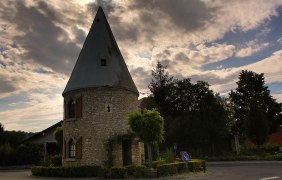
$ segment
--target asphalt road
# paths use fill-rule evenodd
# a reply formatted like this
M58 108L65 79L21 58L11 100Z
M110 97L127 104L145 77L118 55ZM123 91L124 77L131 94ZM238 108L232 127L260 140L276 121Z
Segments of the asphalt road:
M227 180L263 180L280 179L282 180L282 162L269 162L266 161L262 162L219 162L209 163L208 166L208 175L199 177L195 179L201 180L199 179L206 179Z
M168 177L164 178L159 179L183 179L194 180L192 179L199 180L272 180L272 179L276 180L282 179L282 161L278 162L216 162L208 163L208 173L190 173L177 176ZM30 176L30 170L2 170L0 173L0 180L38 180L36 179L43 180L64 180L69 178L59 178L36 177ZM94 178L71 178L69 179L76 180L85 180L96 179Z

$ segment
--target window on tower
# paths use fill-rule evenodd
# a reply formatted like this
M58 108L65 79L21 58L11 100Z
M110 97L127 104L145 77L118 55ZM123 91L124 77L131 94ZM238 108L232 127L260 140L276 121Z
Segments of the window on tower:
M71 158L75 158L75 150L76 152L75 141L74 143L73 139L70 139L69 143L68 141L68 157Z
M75 102L72 98L69 102L68 107L68 118L74 118L75 116Z
M101 59L101 66L107 66L107 64L106 59Z

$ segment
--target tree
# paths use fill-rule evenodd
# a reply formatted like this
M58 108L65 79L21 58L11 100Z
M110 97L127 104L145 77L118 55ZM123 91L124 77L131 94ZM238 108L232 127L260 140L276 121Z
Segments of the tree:
M4 127L0 121L0 133L3 133L4 131Z
M129 115L129 124L132 130L142 142L143 142L147 145L149 164L151 168L152 166L152 149L151 149L154 143L158 143L162 141L163 141L164 133L164 119L156 109L151 110L147 110L145 109L143 115L139 112L135 112Z
M246 117L246 125L247 135L250 140L257 145L257 148L260 149L261 145L262 145L266 142L268 135L269 128L267 119L263 110L255 99L254 98L251 102L250 109Z
M162 65L158 62L157 67L152 72L152 80L149 87L152 93L152 97L153 97L161 114L165 118L164 125L166 134L165 141L160 147L164 149L172 147L173 143L177 143L179 149L186 150L201 151L208 155L217 152L221 152L227 149L228 136L230 127L229 116L223 100L210 89L208 83L203 81L197 81L196 83L192 83L190 78L175 79L166 71L166 67ZM198 153L199 155L203 155L203 153Z
M162 113L160 114L166 114L170 109L170 102L169 96L171 93L172 88L174 79L172 78L174 77L169 76L168 72L166 71L167 67L162 65L160 62L158 62L156 67L152 72L152 79L149 86L150 91L151 91L155 101L157 103L159 111Z
M237 133L241 136L241 139L244 139L246 135L246 124L245 122L250 111L251 103L252 99L256 99L257 106L261 107L262 112L267 119L270 131L268 133L274 132L281 121L281 104L277 103L271 96L267 86L265 86L264 74L258 74L252 71L243 70L239 75L239 79L237 83L238 86L235 91L233 91L229 94L230 100L234 109L234 116L235 122L233 127L233 131Z
M4 142L4 125L3 127L2 123L0 123L0 144L1 146Z
M53 134L53 136L57 143L62 153L63 139L63 127L61 126L62 127L57 127Z

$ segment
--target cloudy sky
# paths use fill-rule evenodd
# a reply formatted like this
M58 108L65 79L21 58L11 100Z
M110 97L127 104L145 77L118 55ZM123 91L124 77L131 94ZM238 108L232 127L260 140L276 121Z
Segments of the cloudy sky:
M265 73L266 83L271 91L272 96L282 103L282 0L188 0L156 0L152 1L142 0L99 0L95 1L85 0L70 0L66 1L54 0L6 0L0 2L0 122L4 125L6 130L20 130L34 132L42 130L62 119L63 115L63 99L61 94L66 84L97 10L99 6L103 7L115 37L133 78L141 94L149 94L147 86L150 81L152 69L158 60L168 66L169 73L178 78L188 77L195 81L200 80L207 81L215 92L227 95L230 90L235 88L239 72L244 69L251 70L257 73Z

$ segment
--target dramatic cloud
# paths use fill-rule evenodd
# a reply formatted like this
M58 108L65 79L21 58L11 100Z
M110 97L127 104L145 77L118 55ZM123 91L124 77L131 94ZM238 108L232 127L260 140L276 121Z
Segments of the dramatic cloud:
M282 45L282 38L281 36L278 40L277 38L277 42L281 45Z
M255 53L260 51L269 46L269 43L259 43L255 40L253 40L248 42L241 46L243 47L241 48L236 52L236 56L239 57L245 57L253 55Z
M276 18L281 22L281 12L282 0L238 0L234 1L214 0L179 0L175 1L167 0L142 1L138 0L82 0L61 1L53 0L46 1L22 0L0 1L0 115L6 129L33 131L41 130L62 119L62 93L99 6L103 7L114 35L134 80L142 97L149 94L148 85L151 79L151 72L158 60L168 67L170 74L177 78L190 78L194 81L201 80L209 82L214 91L226 95L231 89L236 87L236 81L241 70L246 69L265 74L267 84L281 82L282 37L280 24L271 22ZM277 91L273 96L282 102L281 93Z

